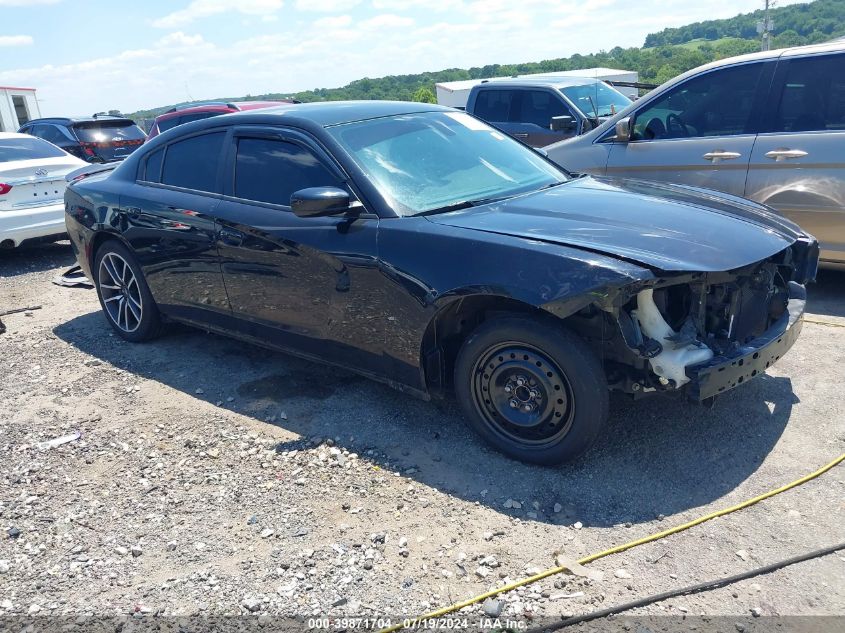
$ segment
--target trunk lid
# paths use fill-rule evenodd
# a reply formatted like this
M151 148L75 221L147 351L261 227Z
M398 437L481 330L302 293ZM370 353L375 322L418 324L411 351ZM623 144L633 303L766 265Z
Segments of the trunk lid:
M8 163L0 163L0 183L11 188L4 194L0 193L0 211L21 209L52 204L62 201L66 185L65 175L81 166L83 162L70 156L63 157L35 159ZM0 192L8 188L2 187Z

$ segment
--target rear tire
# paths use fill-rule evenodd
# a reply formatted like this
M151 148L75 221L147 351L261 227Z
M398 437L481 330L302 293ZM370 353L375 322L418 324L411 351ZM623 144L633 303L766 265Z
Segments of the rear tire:
M126 246L115 240L109 240L100 246L95 256L93 269L94 281L101 307L109 323L118 335L129 342L141 342L153 339L159 335L162 327L160 314L135 257Z
M483 323L464 342L455 364L454 381L457 398L471 427L496 449L515 459L543 465L554 465L573 460L589 448L601 432L607 420L609 395L607 383L600 361L583 340L552 319L515 316L499 318Z

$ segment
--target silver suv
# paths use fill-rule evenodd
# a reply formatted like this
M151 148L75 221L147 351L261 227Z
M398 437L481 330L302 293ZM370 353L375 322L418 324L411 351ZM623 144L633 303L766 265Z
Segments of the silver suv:
M666 83L586 134L545 147L550 158L570 171L671 182L719 190L768 204L794 221L820 241L822 266L845 268L845 41L751 54L718 61L690 71Z

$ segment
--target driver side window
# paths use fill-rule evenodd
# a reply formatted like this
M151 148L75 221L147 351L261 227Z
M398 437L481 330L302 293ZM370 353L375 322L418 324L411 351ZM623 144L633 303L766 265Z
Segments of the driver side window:
M693 137L729 136L747 133L758 84L762 71L763 63L750 63L713 71L690 79L675 87L637 113L633 128L632 140L641 141Z

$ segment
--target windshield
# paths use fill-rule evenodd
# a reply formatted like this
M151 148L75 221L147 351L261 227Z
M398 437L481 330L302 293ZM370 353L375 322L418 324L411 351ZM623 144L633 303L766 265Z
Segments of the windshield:
M78 123L73 126L80 141L85 142L109 142L123 140L142 140L147 137L142 130L130 120L109 120L105 121L97 121Z
M567 180L566 174L520 143L469 115L457 112L430 112L395 116L339 125L327 130L347 150L358 165L371 179L400 215L414 215L460 204L506 197L546 187Z
M11 138L0 138L0 163L13 161L63 157L68 156L65 152L52 144L39 138L24 138L15 137Z
M628 106L633 101L615 89L601 81L591 84L572 86L561 88L562 93L578 108L585 117L589 118L611 116Z

